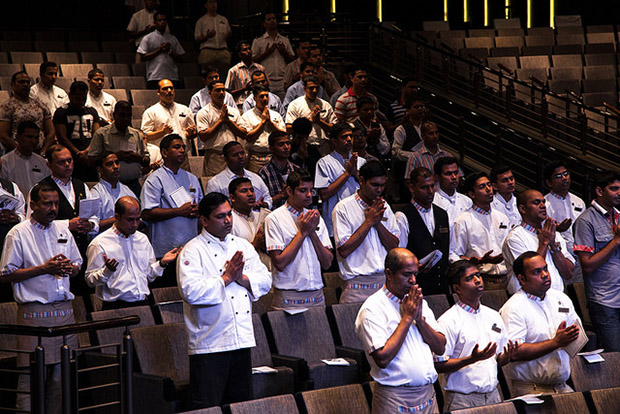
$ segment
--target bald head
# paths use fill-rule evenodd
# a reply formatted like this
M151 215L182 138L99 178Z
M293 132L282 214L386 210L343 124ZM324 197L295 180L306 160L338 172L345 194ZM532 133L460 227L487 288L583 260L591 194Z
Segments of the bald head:
M395 248L390 251L386 257L385 262L386 286L389 291L397 297L402 299L416 283L416 277L418 270L418 262L416 256L409 250L402 248Z
M136 198L129 196L124 196L117 200L115 204L115 214L122 215L129 209L134 208L140 209L140 205Z
M395 248L390 251L386 257L385 262L385 269L389 270L393 274L397 272L401 267L402 269L403 264L407 259L412 257L417 263L417 259L412 252L405 248Z
M141 208L138 200L131 196L126 196L119 199L115 204L115 227L126 236L129 236L135 233L138 229L141 223Z
M528 200L531 198L537 197L538 196L542 197L542 193L534 189L529 189L521 192L517 195L517 205L526 205Z

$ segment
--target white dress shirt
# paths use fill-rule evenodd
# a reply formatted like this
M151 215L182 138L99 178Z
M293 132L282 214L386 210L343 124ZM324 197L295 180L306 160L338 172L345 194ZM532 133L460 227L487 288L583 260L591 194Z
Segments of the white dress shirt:
M196 23L194 36L197 38L205 36L208 30L215 30L215 36L211 37L200 44L200 49L206 48L217 49L227 49L227 44L226 39L231 30L229 23L226 17L216 14L216 16L211 16L208 14L204 14Z
M475 205L460 215L457 219L454 225L454 229L451 233L452 238L449 258L451 262L459 261L461 256L471 257L472 256L481 257L487 252L491 250L493 256L501 254L504 240L510 231L509 220L504 214L492 208L487 212ZM498 264L487 263L477 266L482 273L496 275L505 275L507 272L506 264L502 262Z
M560 234L565 241L571 252L574 243L573 230L573 225L577 217L585 211L586 207L584 201L576 195L569 193L566 197L562 197L552 192L550 192L544 196L546 201L547 215L555 220L559 223L568 218L573 219L568 229Z
M363 304L357 316L355 323L355 329L364 346L371 369L371 377L380 384L388 386L420 386L430 384L436 381L437 375L433 362L433 355L428 344L424 340L416 325L412 324L399 351L386 368L379 368L370 354L384 347L387 341L394 332L401 320L400 300L390 292L384 287L369 297ZM440 330L433 313L424 299L422 314L428 324L435 330Z
M470 356L475 345L481 350L485 348L487 344L493 342L497 344L496 355L466 366L454 372L446 373L446 390L464 394L477 393L488 393L494 391L498 385L497 372L498 366L496 358L502 352L508 341L507 331L505 328L503 320L498 312L481 304L477 310L459 301L438 318L437 322L446 338L446 345L444 355L434 359L440 361L464 358Z
M9 210L14 212L18 217L20 221L24 221L26 217L25 208L25 199L23 194L15 183L11 183L13 192L13 194L6 189L0 184L0 210Z
M322 289L323 285L321 274L321 266L310 237L305 237L296 256L283 271L273 270L274 288L301 291L308 291ZM265 234L267 251L284 250L299 231L298 222L300 213L286 203L268 215L265 221ZM321 217L317 231L321 244L331 250L332 246L324 222ZM304 208L302 213L309 211Z
M330 184L336 181L341 175L345 173L345 166L350 157L344 158L335 151L323 157L317 162L314 185L316 189L328 188ZM335 194L328 199L323 201L323 206L322 215L328 228L329 235L333 236L332 215L332 210L337 203L345 198L354 194L359 188L359 182L351 175ZM360 168L367 162L363 157L357 157L357 168Z
M195 116L204 107L211 102L211 98L210 93L207 87L204 87L194 94L191 98L189 108ZM225 94L224 103L225 104L230 107L237 107L234 99L230 93L226 92Z
M435 193L433 203L445 210L448 214L448 220L451 234L454 232L454 224L457 218L464 212L471 208L473 204L472 199L469 197L456 191L452 196L449 195L439 187Z
M279 113L283 120L286 115L286 109L283 107L281 99L276 95L271 92L269 92L268 108L274 111ZM245 113L253 109L256 105L254 94L250 93L246 98L243 103L242 109L242 113L246 114Z
M143 55L153 51L160 47L161 44L165 42L170 43L171 49L169 53L163 52L159 53L154 57L146 62L146 77L148 81L158 81L162 79L177 80L179 79L177 66L171 54L184 55L185 51L176 37L168 32L161 33L157 30L154 31L144 36L138 46L137 53Z
M7 234L2 255L0 277L11 274L17 270L30 268L41 265L58 254L62 254L78 267L82 266L82 259L77 246L65 221L52 221L49 226L45 227L33 219L22 222L13 227ZM13 283L13 289L15 301L20 304L38 302L45 304L61 301L73 300L74 296L70 291L70 282L68 277L59 277L49 274L45 274Z
M231 234L235 236L241 237L252 243L258 231L264 224L265 219L271 212L267 209L261 207L260 211L251 210L249 217L243 214L234 209L232 210L233 214L233 224Z
M239 177L227 167L224 170L213 177L208 182L206 188L206 193L218 192L228 197L229 195L228 186L232 180ZM244 169L243 177L250 179L254 188L256 200L262 199L266 203L270 209L272 205L272 199L266 185L259 175L248 170Z
M156 10L149 11L144 8L134 13L131 18L126 31L136 32L143 31L149 26L154 26L154 14ZM135 45L137 49L144 35L139 37L135 41ZM167 26L165 30L167 32L169 32L169 27Z
M178 170L176 174L164 165L150 174L145 181L141 193L141 204L143 210L158 208L170 209L179 207L170 195L182 186L190 195L195 194L196 204L202 199L202 192L200 184L196 176L182 169ZM149 234L156 257L160 258L171 249L181 246L197 235L198 219L180 216L150 223L150 229Z
M239 142L245 146L245 140L237 137L233 132L228 125L225 124L220 126L214 136L203 143L205 150L211 150L221 152L226 143L233 141ZM204 131L213 126L220 118L221 111L210 102L196 114L197 131ZM236 106L227 106L228 115L235 124L242 129L248 130L247 126Z
M575 312L573 304L569 297L562 292L551 289L547 291L544 300L525 292L521 289L512 296L499 311L508 331L508 337L521 343L536 343L552 339L556 334L557 329L562 321L566 321L566 325L570 326L579 319ZM566 381L570 375L570 357L564 349L558 349L552 352L531 361L515 362L509 365L510 379L531 383L544 384L556 384Z
M194 118L188 107L179 103L173 102L170 107L166 107L159 102L145 110L142 115L141 130L145 133L150 133L161 129L167 124L171 126L173 130L172 133L180 135L183 139L186 146L189 145L186 134L185 129L190 126L194 125ZM150 143L158 146L163 138L156 140L150 140Z
M108 219L114 217L114 207L117 200L126 196L130 196L137 199L136 194L125 185L119 182L117 183L116 188L112 188L111 184L105 180L101 179L91 190L93 197L101 200L99 213L98 216L101 220Z
M387 251L380 238L377 229L373 226L356 250L343 259L338 253L337 257L341 276L345 281L361 275L384 274L384 263ZM365 211L369 206L361 198L357 192L336 204L333 211L334 235L336 246L339 247L346 243L350 238L361 226L365 219ZM386 208L381 225L385 226L393 235L399 238L400 234L395 218L390 206L386 203Z
M269 144L268 140L270 133L275 131L277 129L269 125L265 125L262 129L260 135L252 142L248 142L246 146L247 151L257 152L266 154L270 153ZM255 107L254 108L244 113L242 117L248 128L249 132L262 122L262 112ZM278 112L269 109L269 116L274 125L281 131L286 131L286 126L282 118Z
M101 90L101 94L97 97L90 92L88 93L86 102L86 106L94 108L98 112L99 117L103 119L109 123L113 123L113 116L114 108L117 102L115 98L111 95Z
M510 199L507 201L498 193L496 193L492 202L491 205L494 210L500 211L508 217L510 225L510 228L514 228L516 226L520 224L522 219L517 207L516 196L512 195Z
M28 157L24 156L16 149L2 156L2 165L1 176L17 184L23 194L28 195L28 193L33 186L51 174L46 161L40 154L33 153Z
M97 297L104 301L115 301L120 300L128 302L144 301L149 293L148 283L153 281L163 274L164 269L156 259L153 249L146 235L139 231L129 236L124 235L114 226L97 236L89 245L86 253L88 262L85 277L89 287L95 287ZM109 259L114 259L119 262L116 271L110 271L105 265L104 254Z
M539 242L537 234L537 230L526 224L522 224L512 229L504 241L502 249L504 260L509 272L509 280L507 288L511 294L520 289L520 284L512 269L512 265L515 259L523 253L527 251L537 251ZM548 248L545 258L551 281L551 288L562 292L564 288L563 280L558 270L553 261L552 254ZM572 254L567 250L565 240L556 232L555 240L560 246L561 252L570 262L574 264L575 260Z
M189 355L228 351L255 346L251 308L251 301L255 301L268 292L271 286L271 276L260 260L252 245L243 238L227 235L223 241L204 230L201 234L189 241L177 258L177 276L179 289L184 302L184 318L189 341ZM227 262L238 251L243 252L244 265L242 273L248 277L251 289L247 290L235 281L226 286L222 277Z
M69 102L67 94L63 89L57 86L53 85L51 89L44 86L39 82L32 86L29 93L29 97L32 99L37 99L47 107L52 115L53 117L55 110Z
M301 96L290 103L287 109L285 120L286 124L292 124L297 118L306 118L310 120L312 111L315 106L319 106L321 109L320 118L328 123L333 124L338 122L331 106L328 102L317 97L313 102L308 101L305 96ZM308 144L314 145L318 145L329 139L327 133L318 123L313 122L311 131L308 138Z
M410 229L407 217L404 213L399 211L395 213L395 219L396 219L400 234L399 243L399 247L406 248L408 244L409 232ZM427 209L418 204L413 200L412 203L419 213L430 234L433 235L435 226L434 215L432 206Z
M277 49L259 62L264 66L271 85L271 89L275 91L278 95L284 96L284 75L287 63L284 55ZM254 39L251 46L254 57L263 53L274 44L282 44L289 56L294 56L294 52L292 47L288 38L277 33L275 39L265 32L262 36Z

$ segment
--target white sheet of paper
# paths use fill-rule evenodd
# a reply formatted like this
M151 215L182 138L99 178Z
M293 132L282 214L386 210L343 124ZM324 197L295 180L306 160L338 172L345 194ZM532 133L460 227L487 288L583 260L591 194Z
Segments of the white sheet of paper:
M577 324L579 328L579 333L577 338L571 343L564 347L564 350L568 353L571 358L575 357L578 353L589 340L587 335L583 326L579 320L577 320Z
M0 210L9 210L13 211L17 208L19 200L17 198L6 192L4 192L0 194Z
M192 198L189 193L185 188L181 186L171 193L170 196L177 208L188 202L192 202Z
M544 402L545 401L539 398L543 394L527 394L522 396L521 396L507 400L505 401L512 401L519 400L523 401L527 404L532 405L543 404Z
M438 250L433 251L423 258L419 260L419 266L425 270L429 270L430 269L436 264L440 261L443 256L442 252Z
M288 309L284 310L284 312L290 315L294 315L302 313L308 310L308 308L291 308L293 309Z
M79 206L79 218L89 218L98 214L100 209L101 201L99 198L94 199L81 199Z
M604 352L604 349L600 348L595 350L586 352L581 352L576 355L580 356L586 356L598 354Z
M598 363L603 362L606 360L599 354L593 354L589 355L584 355L583 357L587 362L591 364L594 363Z
M326 365L337 366L348 366L351 364L343 358L333 358L331 359L326 359L322 360Z
M253 367L252 370L252 374L264 373L267 374L274 374L278 372L277 370L271 367L267 366L260 366L258 367Z

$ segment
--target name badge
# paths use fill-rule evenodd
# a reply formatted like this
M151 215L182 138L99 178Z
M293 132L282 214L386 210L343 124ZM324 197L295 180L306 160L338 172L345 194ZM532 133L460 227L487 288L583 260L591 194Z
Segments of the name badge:
M34 172L38 172L36 173L42 172L40 171L42 170L37 167L33 167L32 170Z
M186 117L186 114L182 113L181 114L180 112L179 117Z
M500 229L507 229L507 227L504 223L500 223L499 228Z
M449 232L449 228L447 227L439 227L439 233L444 234L450 233Z
M498 325L494 323L491 328L494 331L498 333L501 333L502 332L501 328L497 326Z
M68 239L60 238L59 238L57 242L61 244L66 244L68 241Z
M111 104L107 102L106 102L102 105L105 106L111 106Z
M575 211L580 212L584 209L580 207L575 207Z
M561 313L567 313L569 312L569 308L563 307L559 307L558 311Z

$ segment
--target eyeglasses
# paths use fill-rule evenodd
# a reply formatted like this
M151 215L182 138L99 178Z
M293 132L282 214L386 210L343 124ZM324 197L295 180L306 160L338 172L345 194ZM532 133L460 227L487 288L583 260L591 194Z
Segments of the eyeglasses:
M568 171L564 171L564 172L553 175L552 178L557 179L561 179L563 177L568 177L570 176L570 172Z

